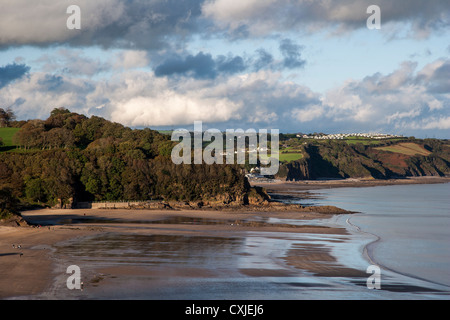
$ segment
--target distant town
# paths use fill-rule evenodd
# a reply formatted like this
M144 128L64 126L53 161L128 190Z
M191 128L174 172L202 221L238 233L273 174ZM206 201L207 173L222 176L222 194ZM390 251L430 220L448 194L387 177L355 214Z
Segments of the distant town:
M348 133L328 134L324 134L320 133L322 134L308 134L310 135L302 134L297 134L298 139L299 138L309 139L326 140L342 140L346 138L355 137L365 138L372 139L386 139L399 138L403 138L403 136L401 135L397 135L377 133Z

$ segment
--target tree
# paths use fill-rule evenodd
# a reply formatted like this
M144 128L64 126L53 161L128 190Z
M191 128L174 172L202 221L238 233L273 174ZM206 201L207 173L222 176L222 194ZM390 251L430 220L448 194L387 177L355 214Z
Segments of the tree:
M19 202L13 195L12 190L9 186L0 186L0 218L5 218L9 217L11 213L16 213L17 211L17 206Z
M14 113L10 107L9 107L5 110L2 108L0 108L0 127L9 127L12 121L13 121L17 118L16 117Z
M13 139L15 143L22 147L29 148L39 148L46 144L44 140L44 131L45 133L44 122L41 120L30 120L17 132Z
M69 110L65 108L62 107L58 108L54 108L51 112L50 117L52 117L58 115L65 114L69 114L71 113L70 110Z
M33 202L44 202L46 199L46 193L45 193L43 181L39 178L35 178L27 177L25 180L25 195L27 199Z

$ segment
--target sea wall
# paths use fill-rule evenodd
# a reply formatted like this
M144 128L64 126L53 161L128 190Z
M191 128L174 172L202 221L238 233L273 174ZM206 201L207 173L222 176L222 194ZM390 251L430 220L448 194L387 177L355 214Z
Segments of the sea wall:
M125 201L123 202L79 202L74 205L75 210L76 209L125 209L142 206L144 203L148 203L149 202L135 201Z

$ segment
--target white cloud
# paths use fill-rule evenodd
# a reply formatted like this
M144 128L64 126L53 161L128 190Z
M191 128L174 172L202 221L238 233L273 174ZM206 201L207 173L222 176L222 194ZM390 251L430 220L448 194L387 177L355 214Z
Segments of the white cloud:
M118 53L116 58L113 63L115 68L119 68L130 69L144 67L148 66L149 62L147 51L141 50L125 50Z
M268 24L265 25L255 24L256 28L251 28L252 22L255 19L263 19L270 12L270 8L276 4L277 0L249 0L245 1L235 0L217 0L215 1L209 1L205 3L202 8L202 12L205 17L212 19L221 27L226 28L231 28L231 30L235 30L244 25L250 26L253 34L262 34L270 32L271 24L272 19L268 19ZM278 1L281 6L280 2L286 3L284 1Z
M172 91L167 91L155 96L142 96L133 98L129 100L111 103L111 120L132 126L169 126L193 124L194 121L215 122L225 122L239 117L239 110L241 106L226 99L218 99L206 98L199 95L182 95Z
M328 132L337 128L353 131L381 130L396 133L400 130L447 130L449 121L450 93L434 93L429 86L445 86L448 61L433 63L417 71L413 65L406 63L386 76L378 73L359 80L350 80L322 95L306 87L285 79L281 72L262 70L250 73L219 76L213 79L157 77L154 73L132 68L146 62L146 56L139 51L126 51L119 54L124 57L129 55L128 69L120 69L111 77L84 78L68 73L32 72L0 89L0 105L12 105L19 119L46 118L54 107L63 107L89 115L99 115L128 126L146 126L150 127L188 125L198 120L220 127L236 128L241 127L278 128L283 131L318 130ZM81 64L75 58L74 65ZM114 64L114 54L110 64ZM75 57L74 53L66 55Z
M442 67L449 62L436 61L415 72L416 64L408 62L402 63L398 69L387 75L378 73L360 80L351 80L338 87L327 92L324 99L324 104L330 108L328 114L335 121L346 121L351 120L357 122L365 123L370 126L378 126L383 125L387 127L406 120L415 121L415 119L428 117L430 112L445 112L444 106L449 97L448 93L435 94L431 91L436 87L443 88L447 80L443 73L450 71Z
M405 118L413 118L418 116L421 114L421 110L419 109L414 109L410 111L400 112L396 112L393 114L386 116L387 123L391 123Z
M450 116L449 116L447 117L446 117L438 119L426 121L424 121L425 123L423 127L423 129L429 130L432 129L449 130L450 128Z
M296 120L297 120L303 123L305 122L309 122L315 120L324 116L325 110L322 106L318 105L315 105L304 108L305 109L300 109L296 108L292 110L292 114Z
M56 53L52 55L47 54L34 61L36 63L42 65L41 69L47 73L56 74L67 74L71 76L86 76L90 77L102 72L110 70L111 64L107 61L103 61L97 58L96 59L85 55L83 50L62 48L56 51Z
M418 130L449 130L450 128L450 116L444 116L439 118L437 117L432 117L421 120L408 123L402 123L403 126L407 128Z
M40 72L34 72L11 85L5 87L0 90L0 104L11 106L19 119L30 119L39 118L43 119L47 118L53 109L59 107L65 107L77 112L86 113L87 109L83 107L89 104L87 97L92 90L93 82L75 78L69 78L62 76L55 76Z

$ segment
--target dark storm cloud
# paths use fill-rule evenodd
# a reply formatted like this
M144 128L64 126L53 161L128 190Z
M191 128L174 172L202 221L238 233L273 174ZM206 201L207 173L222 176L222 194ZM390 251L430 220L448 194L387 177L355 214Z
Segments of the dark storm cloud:
M3 67L0 67L0 88L2 88L6 86L16 80L19 79L29 72L30 68L24 64L20 64L12 63L14 64L9 64Z

